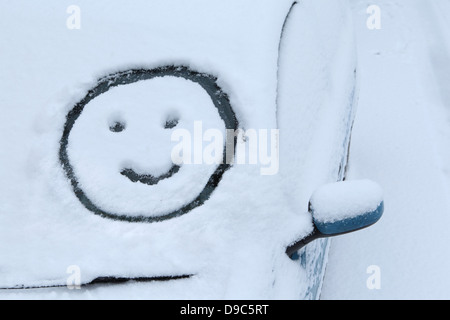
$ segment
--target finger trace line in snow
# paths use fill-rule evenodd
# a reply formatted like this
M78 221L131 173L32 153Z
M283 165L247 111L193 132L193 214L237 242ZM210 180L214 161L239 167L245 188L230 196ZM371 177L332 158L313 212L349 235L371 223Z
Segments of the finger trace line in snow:
M150 174L140 174L136 173L133 169L124 169L121 173L122 175L126 177L134 183L139 182L143 184L151 185L155 185L157 184L162 180L168 179L172 177L174 174L178 173L181 167L177 165L173 165L170 170L166 173L162 175L158 176L154 176Z

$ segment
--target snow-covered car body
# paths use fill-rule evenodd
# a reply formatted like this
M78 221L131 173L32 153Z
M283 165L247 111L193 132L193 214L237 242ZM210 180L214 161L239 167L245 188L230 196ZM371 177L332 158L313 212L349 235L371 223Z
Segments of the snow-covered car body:
M329 240L318 240L299 252L299 260L294 261L285 254L286 247L312 232L313 224L308 209L309 198L318 185L344 179L356 94L356 78L352 27L345 1L268 1L171 0L122 2L82 1L78 2L79 28L69 28L72 12L61 3L41 4L24 1L1 5L0 18L8 27L0 40L3 49L0 54L2 93L1 148L7 153L2 156L0 170L0 297L25 296L75 298L210 298L294 299L319 298ZM214 106L209 109L205 97L201 87L191 79L175 83L149 79L117 85L92 98L81 111L77 108L105 79L136 70L157 70L162 68L188 71L207 76L217 87L218 96L227 96L239 129L272 132L279 130L279 170L274 174L261 174L264 163L233 164L225 170L213 192L200 204L167 219L141 219L144 211L147 218L164 216L193 201L205 186L214 169L200 166L198 178L193 170L183 179L167 182L167 189L157 190L158 184L138 187L131 182L119 192L109 184L109 169L130 164L148 169L159 154L170 154L170 135L146 130L167 116L166 110L178 109L187 124L202 120L211 128L230 129L222 124ZM119 118L127 121L127 132L135 132L131 138L117 138L110 126ZM97 214L76 191L83 187L96 207L111 206ZM65 288L75 269L79 274L81 289L69 291ZM137 280L113 286L91 285L109 280ZM64 161L64 155L79 166L72 170L83 177L77 180ZM168 145L152 150L155 135ZM166 105L150 95L155 92L170 100ZM73 110L78 110L78 119L70 120ZM237 138L237 142L245 145L250 139ZM112 179L126 179L117 171ZM89 127L92 118L100 127ZM116 210L119 214L100 214ZM153 201L145 202L147 194Z

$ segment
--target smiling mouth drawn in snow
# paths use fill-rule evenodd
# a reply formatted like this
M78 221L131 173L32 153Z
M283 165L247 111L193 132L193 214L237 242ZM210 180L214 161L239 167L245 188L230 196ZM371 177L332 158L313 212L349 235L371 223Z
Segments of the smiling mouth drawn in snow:
M97 86L89 91L85 97L74 106L67 115L63 133L60 143L59 158L65 173L71 183L74 193L83 206L94 214L111 219L132 222L158 222L181 216L202 205L210 198L225 172L232 166L225 161L226 155L225 147L223 153L223 164L192 166L181 166L171 161L171 131L178 128L190 130L195 121L201 120L205 127L224 130L238 130L238 123L228 97L218 85L215 77L180 66L166 66L153 69L136 69L115 73L99 80Z
M130 181L134 182L138 182L149 185L154 185L158 184L161 180L163 180L167 179L171 177L179 171L181 167L179 166L175 165L165 174L161 175L157 177L154 176L149 174L138 174L132 169L125 169L120 173L123 175L127 177Z

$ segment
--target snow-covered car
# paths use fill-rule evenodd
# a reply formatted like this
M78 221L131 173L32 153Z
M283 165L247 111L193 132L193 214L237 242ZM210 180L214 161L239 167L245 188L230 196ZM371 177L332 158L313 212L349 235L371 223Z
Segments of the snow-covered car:
M352 126L357 104L357 71L352 26L345 1L316 0L297 2L290 0L243 1L189 0L118 2L82 1L68 8L56 1L44 4L27 1L1 4L0 19L9 27L0 40L3 49L0 53L2 94L1 149L5 151L0 168L0 297L195 299L314 299L319 297L329 245L328 237L368 227L380 218L384 207L380 187L369 181L341 182L345 177Z

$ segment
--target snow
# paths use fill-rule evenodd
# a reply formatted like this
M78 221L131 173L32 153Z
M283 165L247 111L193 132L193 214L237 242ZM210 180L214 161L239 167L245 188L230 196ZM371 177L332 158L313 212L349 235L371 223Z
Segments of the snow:
M185 79L166 77L153 79L114 88L91 101L85 108L72 129L69 137L68 156L78 181L85 193L97 206L108 212L113 212L117 215L137 216L151 214L157 216L173 211L194 200L207 183L217 166L209 165L183 165L178 173L152 186L140 183L133 183L119 173L125 168L131 169L140 174L150 174L158 176L168 172L172 165L171 150L177 145L170 139L174 130L164 129L164 124L168 116L174 113L178 114L180 121L175 130L187 130L194 133L194 123L201 120L202 128L201 134L209 129L218 129L225 135L225 126L210 98L201 86ZM109 130L111 118L126 122L126 129L120 133L114 133Z
M354 73L356 64L355 47L349 9L344 2L332 2L325 0L301 1L294 7L286 24L284 39L281 43L277 107L278 123L280 130L280 175L283 180L282 188L285 194L290 194L287 205L297 212L307 212L311 195L321 185L341 180L344 174L346 147L352 120L352 107L356 104L357 92ZM304 249L302 253L305 258L304 266L307 276L308 290L307 298L316 300L320 295L321 281L325 268L329 243L326 239L316 241Z
M365 26L367 17L366 8L373 2L363 1L352 1L357 35L359 65L361 72L360 101L352 139L349 178L367 178L378 182L384 188L386 208L383 219L376 225L366 230L333 240L322 295L323 299L447 299L450 295L447 275L450 265L448 253L448 228L450 221L448 166L449 125L448 102L444 94L449 92L448 69L449 28L444 22L450 12L449 1L377 1L382 13L382 30L368 30ZM371 289L365 284L372 275L371 266L379 267L380 289Z
M356 181L349 181L327 184L321 187L313 193L310 203L314 214L314 220L323 223L332 223L341 220L353 218L363 214L375 211L383 201L383 189L376 183L369 180L360 180Z
M1 39L0 82L3 86L0 150L8 150L1 160L0 249L0 287L64 286L71 266L77 266L81 272L81 283L88 283L98 277L149 277L173 275L194 275L189 279L161 283L97 286L69 292L64 287L32 290L0 290L1 298L213 298L256 299L313 297L309 287L319 285L318 275L311 266L306 270L285 256L285 246L312 232L312 221L306 206L315 186L336 180L348 118L341 119L349 104L347 95L341 96L334 66L351 70L342 76L346 94L351 91L354 58L343 53L352 51L348 45L340 46L337 34L346 29L345 6L332 4L325 15L317 14L326 1L307 1L294 20L302 33L315 31L301 43L295 27L284 44L304 51L302 66L316 66L294 79L302 85L290 88L290 64L279 57L280 33L293 1L203 1L174 1L137 1L132 4L80 1L81 30L68 30L65 24L67 3L59 2L44 4L22 1L0 6ZM180 65L217 77L218 84L228 95L242 129L276 129L280 119L280 130L287 129L280 141L282 148L297 140L300 159L280 165L280 175L263 176L258 165L237 165L227 172L209 200L188 214L159 223L131 223L104 218L90 213L76 197L59 160L58 150L67 114L97 83L97 79L128 69L150 69L166 65ZM68 155L83 189L97 203L133 216L159 208L147 199L169 199L173 208L193 197L211 172L212 167L184 168L174 177L181 185L153 186L133 185L117 172L122 166L130 166L139 173L164 174L170 165L170 135L162 126L165 118L175 110L180 117L179 126L190 125L196 120L204 120L204 126L223 128L223 124L202 90L195 83L165 78L115 88L90 102L75 124L69 137ZM298 106L300 123L284 123L290 118L288 106L293 102ZM308 250L322 262L327 242L320 242ZM287 179L293 171L305 174L292 189L286 188ZM116 133L108 129L117 122L124 122L125 130ZM308 151L315 141L323 147ZM306 87L315 78L317 87ZM152 148L161 152L141 153ZM156 216L168 208L162 205ZM320 35L331 42L316 40ZM305 171L315 163L313 172ZM326 25L326 33L317 29ZM314 104L314 97L323 97ZM171 100L170 106L161 102Z
M377 1L382 10L382 30L367 30L367 7L374 3L364 0L337 1L309 0L298 2L286 24L285 39L280 45L280 33L293 0L238 1L201 0L135 1L128 4L106 1L76 1L81 10L81 30L68 30L66 8L74 3L61 0L44 3L21 0L0 5L0 83L2 87L0 127L0 287L65 285L70 265L80 267L82 284L103 276L144 277L193 274L192 278L165 282L96 285L78 290L59 288L24 290L0 290L0 298L87 299L145 298L150 299L281 299L317 298L328 299L429 299L450 297L446 277L450 264L448 249L450 153L449 99L449 3L443 0ZM262 177L259 165L237 165L225 174L212 198L185 216L158 223L131 223L102 218L89 212L76 197L58 158L58 150L67 114L103 76L134 68L150 69L167 65L180 65L215 76L220 87L227 93L242 129L280 129L280 174ZM70 136L70 157L83 186L95 202L128 215L159 214L193 198L216 166L185 167L174 178L179 180L163 189L131 183L117 172L127 165L140 173L164 174L170 168L170 132L163 128L165 119L176 114L180 126L192 126L192 121L203 120L204 129L224 125L198 85L185 80L164 78L116 88L91 102ZM304 268L284 254L285 247L313 231L308 208L309 198L319 186L342 179L342 163L349 120L348 110L360 93L351 147L349 179L371 179L383 187L386 210L382 221L366 230L329 241L315 241L303 251L308 258ZM381 290L370 290L366 283L373 265L381 271ZM114 133L108 128L118 121L126 123L125 131ZM322 261L327 265L322 293L319 280L324 272ZM151 198L171 202L159 207ZM348 17L351 8L354 26ZM356 84L354 71L358 61Z
M167 65L180 65L217 77L219 86L227 93L242 129L276 129L277 65L281 29L292 2L288 1L225 1L174 1L137 1L132 4L83 1L77 3L81 10L81 30L66 29L67 7L73 3L57 2L42 4L26 1L0 5L0 25L2 29L0 61L2 92L0 191L0 288L21 287L64 286L69 276L67 271L70 266L80 267L82 283L88 283L98 277L152 277L174 275L194 275L189 279L160 283L105 286L70 292L65 288L30 290L0 290L1 298L194 298L198 299L233 298L298 298L306 295L307 273L285 255L285 247L311 231L312 223L307 211L290 208L288 199L294 195L283 193L281 176L262 176L258 165L236 165L226 173L211 198L202 206L181 217L158 223L132 223L103 218L89 212L76 197L59 160L58 151L67 113L97 84L98 79L119 71L138 68L150 69ZM189 82L161 79L113 89L99 99L94 99L74 126L70 141L69 156L82 183L94 200L122 212L140 214L156 204L145 201L148 195L161 198L176 193L177 189L155 190L151 186L131 185L116 169L127 164L139 172L164 173L170 163L170 135L162 127L163 118L175 108L186 121L203 120L205 128L223 125L201 89ZM174 176L183 186L184 198L191 199L212 168L194 166ZM155 148L163 152L143 155L138 151L150 149L148 135L162 138ZM118 134L108 129L114 121L126 121L126 129ZM167 97L175 104L169 106L157 104ZM181 95L168 95L167 88L176 88ZM198 105L192 106L192 99L198 99ZM174 208L178 200L170 199Z

